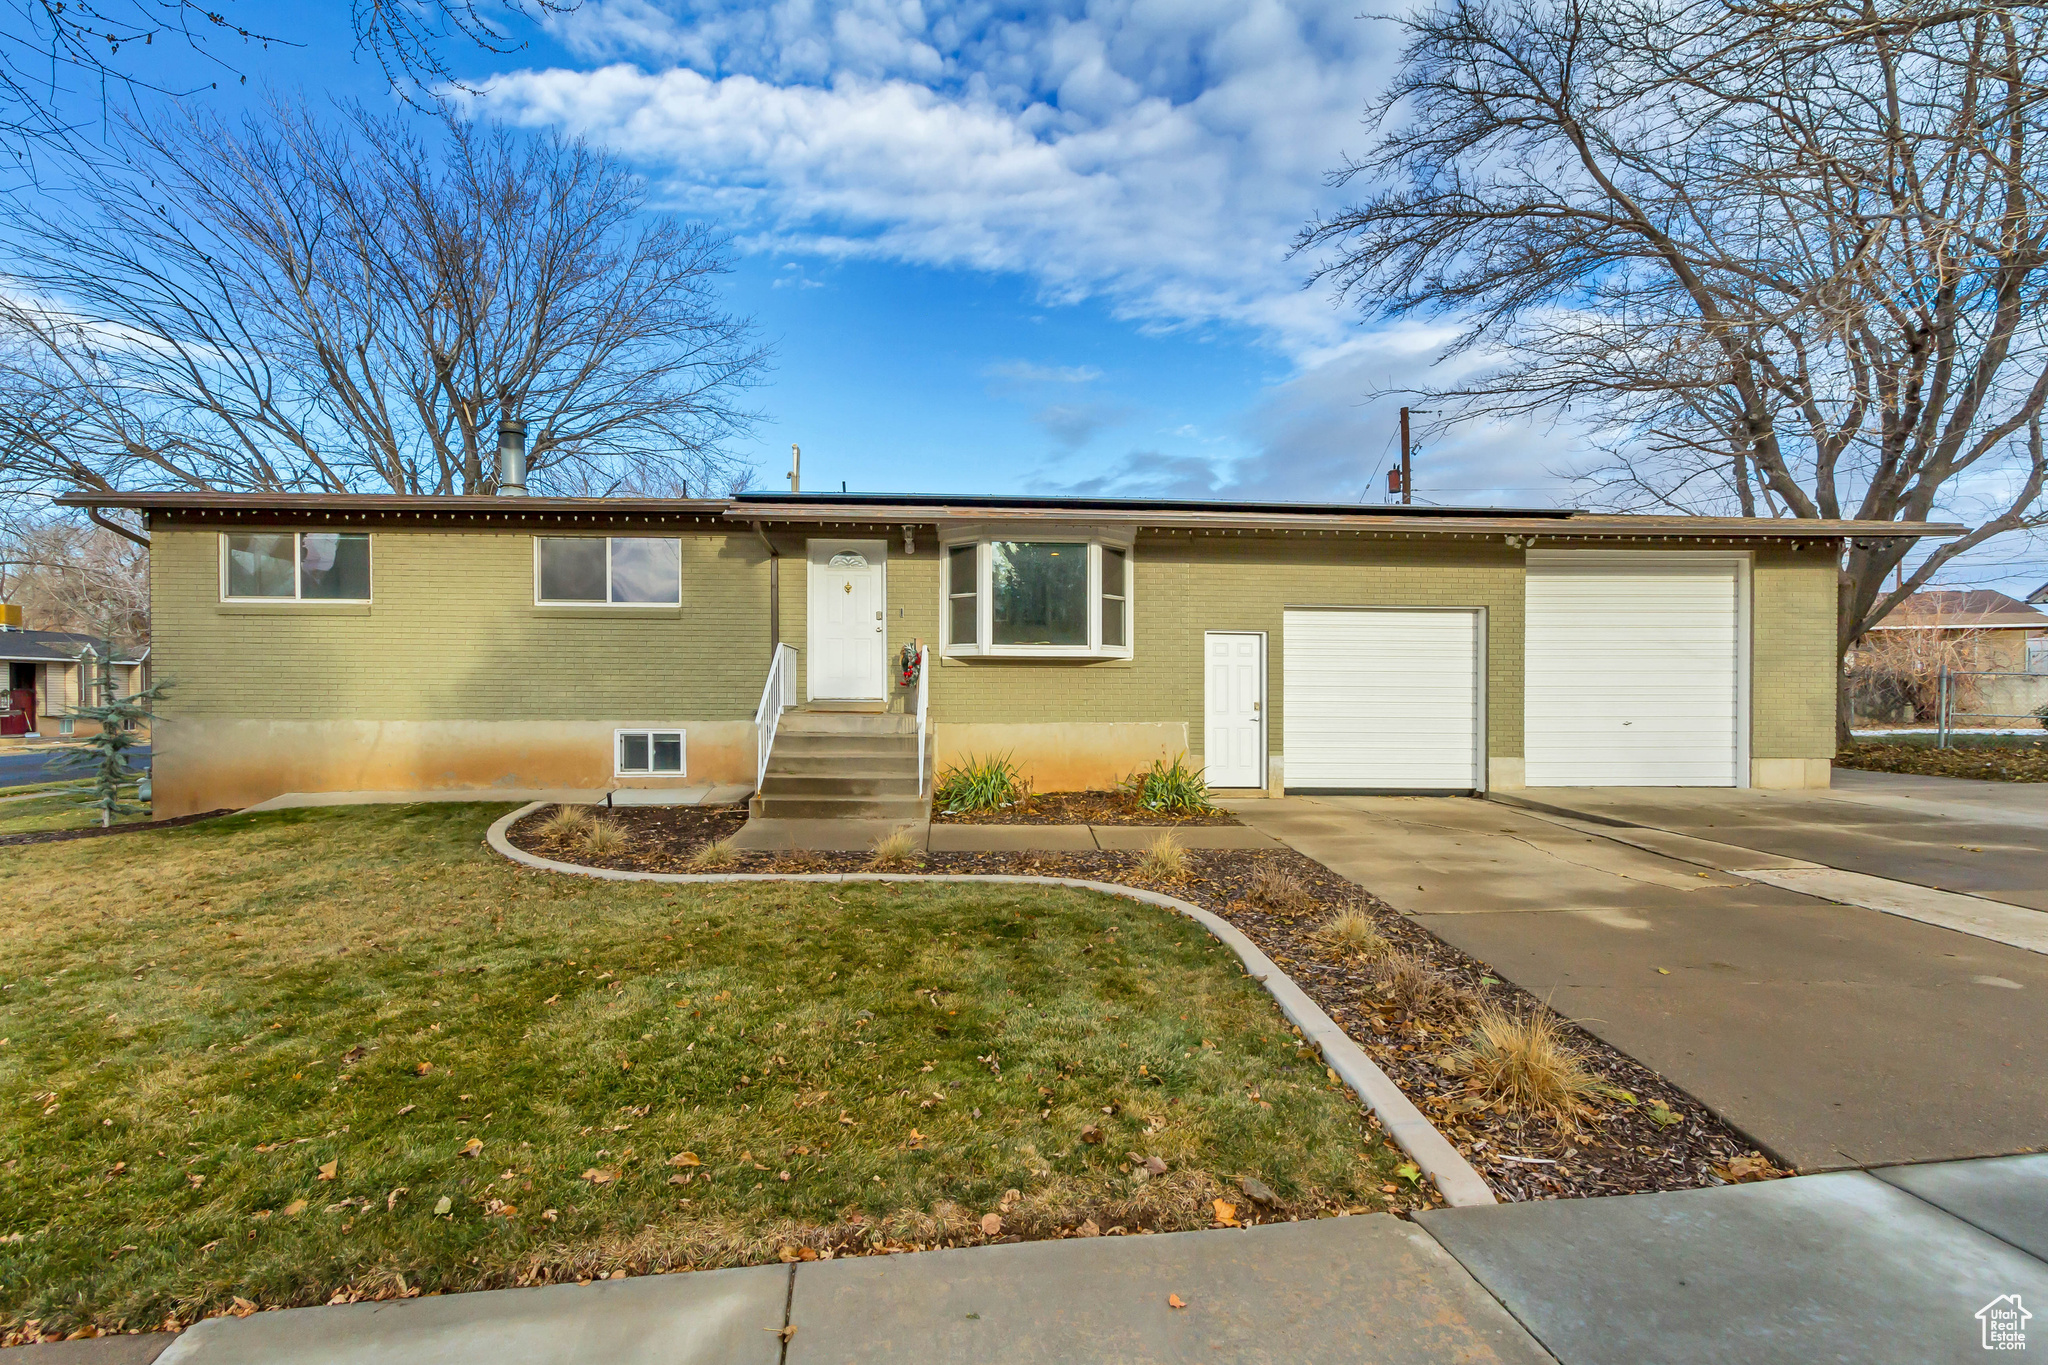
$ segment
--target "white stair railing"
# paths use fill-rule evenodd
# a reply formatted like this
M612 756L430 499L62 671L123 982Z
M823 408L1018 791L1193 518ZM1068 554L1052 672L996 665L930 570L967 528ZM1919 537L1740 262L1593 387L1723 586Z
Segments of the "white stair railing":
M918 794L921 798L924 793L926 741L928 718L928 650L919 642L917 654L917 686L916 715L918 746L917 756Z
M776 646L755 718L757 737L757 792L763 783L781 713L796 703L796 686L794 668L795 648L787 643Z

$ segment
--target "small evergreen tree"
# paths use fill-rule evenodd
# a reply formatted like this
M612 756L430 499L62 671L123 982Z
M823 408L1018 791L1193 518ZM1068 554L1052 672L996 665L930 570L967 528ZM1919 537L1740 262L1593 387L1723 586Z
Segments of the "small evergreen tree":
M96 725L97 729L88 733L84 746L61 757L52 765L66 770L83 770L92 776L93 784L83 800L98 811L101 827L111 827L117 815L138 813L147 807L124 803L119 790L129 780L142 779L138 795L147 803L147 774L128 766L126 751L140 742L132 726L151 719L153 704L164 696L168 687L163 682L125 696L117 695L113 677L114 645L111 639L104 641L97 660L97 705L67 708L69 717Z

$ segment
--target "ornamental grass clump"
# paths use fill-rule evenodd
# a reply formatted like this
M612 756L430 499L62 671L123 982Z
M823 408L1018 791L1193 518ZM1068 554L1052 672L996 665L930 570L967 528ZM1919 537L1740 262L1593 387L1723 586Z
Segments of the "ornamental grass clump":
M593 819L583 837L585 850L594 855L606 855L624 850L630 844L630 839L624 828L612 819Z
M695 870L714 870L729 867L737 861L737 854L732 840L728 838L716 840L697 849L689 858L689 865Z
M1160 880L1178 880L1188 873L1187 851L1174 840L1170 833L1162 833L1145 849L1140 858L1139 869L1143 875Z
M1548 1011L1536 1010L1511 1012L1490 1004L1481 1007L1471 1022L1468 1042L1446 1057L1446 1068L1465 1077L1472 1096L1526 1117L1543 1117L1562 1123L1584 1110L1587 1102L1599 1091L1601 1082L1566 1040L1559 1022Z
M1170 764L1155 759L1150 768L1134 770L1117 784L1141 809L1180 815L1212 814L1217 809L1209 799L1207 785L1201 769L1188 766L1185 753L1176 756Z
M1248 885L1247 896L1252 902L1268 909L1287 914L1300 914L1315 909L1316 902L1309 890L1295 874L1282 867L1267 862L1259 866Z
M995 811L1016 804L1024 798L1025 789L1021 771L1011 754L977 757L970 755L961 763L950 765L940 776L934 788L934 799L938 808L947 814L965 814Z
M542 836L550 839L571 838L582 834L588 830L593 820L587 810L577 806L558 805L552 814L540 823L538 831Z
M1324 921L1318 932L1325 942L1342 954L1372 960L1386 959L1392 949L1369 914L1353 907L1337 911Z
M872 846L868 865L872 868L887 870L907 866L914 858L917 848L916 836L913 830L904 828L877 839Z
M1389 952L1379 962L1374 975L1378 992L1407 1014L1416 1015L1457 1004L1461 999L1460 992L1451 980L1419 958L1404 952Z

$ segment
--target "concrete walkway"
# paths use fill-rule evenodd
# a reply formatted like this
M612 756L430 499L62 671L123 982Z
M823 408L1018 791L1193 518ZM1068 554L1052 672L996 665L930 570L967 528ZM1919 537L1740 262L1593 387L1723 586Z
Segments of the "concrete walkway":
M2048 911L2048 783L2026 784L1843 770L1835 773L1831 790L1810 792L1715 789L1536 789L1510 794L1507 799L1535 801L1554 809L1784 857L1811 864Z
M2048 956L1906 919L1841 905L1711 869L1490 802L1429 797L1296 797L1235 805L1236 814L1363 886L1690 1092L1786 1164L1807 1171L2004 1154L2035 1149L2048 1140L2048 1087L2041 1084L2048 1027Z
M571 1362L791 1365L831 1362L1315 1362L1672 1365L1803 1365L1816 1361L1919 1365L1984 1359L1977 1311L2006 1295L2035 1312L2048 1298L2048 1155L1801 1178L1714 1190L1433 1211L1410 1223L1379 1214L1231 1231L1069 1240L689 1274L208 1319L157 1356L163 1365L439 1365L567 1365ZM114 1363L164 1344L134 1338L24 1351L26 1361Z
M737 848L764 852L865 851L883 838L908 830L915 848L930 852L1141 851L1165 833L1186 849L1280 848L1282 844L1272 836L1247 826L1214 825L1160 826L998 824L956 824L876 820L770 819L753 818L732 840Z

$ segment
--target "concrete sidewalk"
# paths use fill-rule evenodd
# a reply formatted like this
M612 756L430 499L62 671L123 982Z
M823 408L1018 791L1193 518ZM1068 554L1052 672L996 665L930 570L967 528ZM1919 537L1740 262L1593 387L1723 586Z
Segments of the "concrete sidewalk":
M185 1333L157 1358L164 1365L429 1365L566 1365L570 1362L793 1365L815 1362L1316 1362L1667 1365L1805 1365L1816 1360L1911 1365L1983 1359L1978 1311L2005 1295L2031 1306L2048 1303L2048 1155L1809 1177L1712 1190L1433 1211L1410 1223L1379 1214L1231 1231L1068 1240L688 1274L210 1319ZM128 1338L25 1351L54 1365L146 1359L147 1339Z

